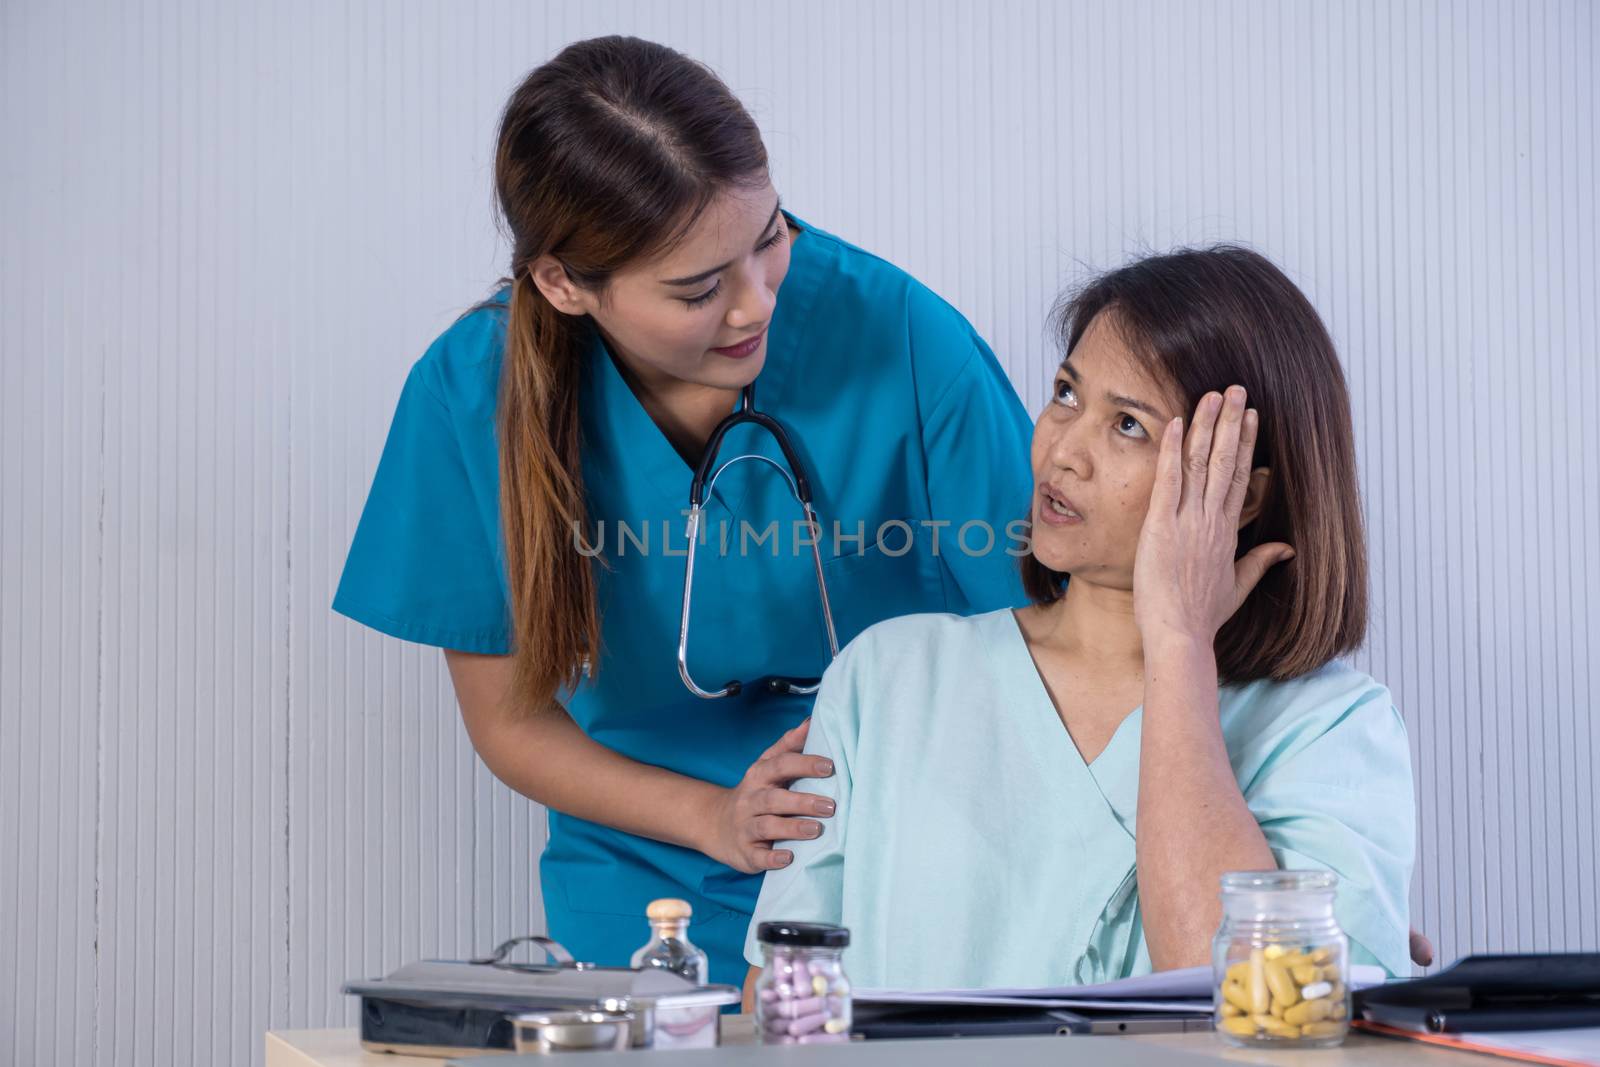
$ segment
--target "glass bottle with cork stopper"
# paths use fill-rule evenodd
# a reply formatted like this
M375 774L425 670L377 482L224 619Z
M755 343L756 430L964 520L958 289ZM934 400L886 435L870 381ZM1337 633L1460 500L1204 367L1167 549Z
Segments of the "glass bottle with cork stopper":
M693 909L687 901L673 898L652 900L647 909L647 917L652 929L652 939L633 955L630 965L636 969L659 968L676 973L698 985L704 985L708 983L709 963L707 955L688 940L687 932Z

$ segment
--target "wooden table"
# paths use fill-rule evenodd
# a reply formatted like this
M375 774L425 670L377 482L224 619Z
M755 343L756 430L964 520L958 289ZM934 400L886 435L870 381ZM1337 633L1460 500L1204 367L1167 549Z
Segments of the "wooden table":
M929 1055L936 1044L940 1053L959 1051L963 1060L975 1063L1035 1063L1178 1065L1248 1063L1289 1067L1492 1067L1496 1058L1353 1032L1339 1048L1320 1050L1243 1050L1226 1047L1209 1032L1115 1037L1024 1037L905 1042L877 1041L852 1045L758 1050L772 1058L822 1064L863 1059L860 1051L877 1050L873 1063L916 1063L949 1058ZM355 1028L267 1032L265 1067L444 1067L445 1059L365 1052L360 1046ZM755 1062L754 1028L749 1016L724 1016L724 1050L740 1049L740 1053L718 1058L713 1052L672 1051L665 1067L691 1067L725 1058L730 1062ZM636 1053L616 1053L608 1057L626 1056L645 1066ZM590 1063L594 1055L585 1053L577 1062ZM1071 1050L1070 1061L1060 1055Z

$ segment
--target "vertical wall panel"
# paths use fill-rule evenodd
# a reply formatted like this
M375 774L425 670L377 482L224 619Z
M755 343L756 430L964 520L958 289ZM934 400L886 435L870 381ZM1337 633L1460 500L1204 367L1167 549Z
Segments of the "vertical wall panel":
M83 250L93 222L84 216L58 218L53 229L38 225L38 205L50 202L87 158L82 148L47 131L73 123L73 100L50 92L33 71L72 58L59 14L6 7L0 14L0 39L7 55L27 48L36 61L28 66L7 62L0 76L5 149L0 166L0 439L0 817L0 942L9 958L0 967L0 1063L33 1063L32 1049L48 1048L65 1061L89 1062L94 1052L93 1033L81 1023L63 1027L71 1006L93 1003L95 978L98 678L97 610L102 591L100 385L103 351L99 315L59 279L80 279L92 262Z
M907 268L957 305L992 343L1030 407L1041 403L1056 360L1044 317L1061 287L1141 251L1226 239L1252 244L1282 264L1324 314L1344 358L1353 398L1372 560L1373 629L1357 663L1391 685L1411 733L1421 819L1413 917L1448 959L1473 950L1600 948L1594 662L1600 657L1600 444L1590 428L1600 404L1600 229L1596 222L1596 8L1579 0L1536 3L1218 0L788 3L598 1L582 5L354 1L259 5L147 0L0 8L0 668L0 1063L259 1062L262 1029L352 1022L340 983L419 956L465 954L542 924L535 865L543 814L487 775L466 741L439 653L373 635L327 610L405 372L427 344L504 269L489 199L494 121L516 79L568 41L604 32L631 32L681 47L720 71L761 123L786 201L798 214Z

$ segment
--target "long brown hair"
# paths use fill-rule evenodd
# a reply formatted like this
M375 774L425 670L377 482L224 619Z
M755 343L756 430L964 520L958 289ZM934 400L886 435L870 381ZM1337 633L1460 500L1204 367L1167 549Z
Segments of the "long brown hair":
M576 42L530 73L508 100L500 125L495 165L497 201L512 243L510 300L497 409L500 455L501 507L515 654L514 698L536 712L549 707L559 690L598 670L601 629L592 561L576 550L574 531L589 530L580 453L579 388L596 327L591 319L562 313L549 303L532 279L530 267L544 253L558 258L571 281L604 297L610 276L628 264L671 248L722 190L765 183L767 157L757 126L729 88L707 67L669 48L636 38L613 36Z
M1239 532L1238 556L1265 542L1286 542L1296 549L1293 561L1271 567L1235 615L1219 630L1214 647L1221 681L1237 684L1263 678L1286 680L1309 672L1360 646L1367 627L1367 564L1348 391L1335 347L1315 309L1290 279L1262 255L1239 246L1221 245L1149 257L1100 276L1058 303L1053 319L1067 359L1097 314L1111 314L1119 335L1155 380L1170 383L1188 421L1202 395L1242 384L1260 417L1253 465L1271 467L1272 474L1260 514ZM1069 576L1049 569L1030 553L1022 558L1024 589L1037 604L1061 598Z

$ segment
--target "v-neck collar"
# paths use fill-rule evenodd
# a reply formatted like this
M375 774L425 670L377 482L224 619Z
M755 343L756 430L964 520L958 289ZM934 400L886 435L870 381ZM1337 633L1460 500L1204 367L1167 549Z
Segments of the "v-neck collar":
M1106 961L1093 939L1102 922L1123 908L1129 895L1137 891L1135 829L1141 708L1128 714L1092 763L1085 763L1058 712L1038 671L1014 611L1006 607L987 616L989 646L997 672L995 692L1016 694L1018 706L1008 710L1019 719L1017 729L1030 731L1046 754L1060 752L1060 757L1046 759L1055 778L1049 795L1067 806L1061 808L1062 828L1076 837L1084 862L1077 876L1058 888L1071 896L1076 924L1069 958L1075 959L1069 981L1086 984L1103 979Z
M598 330L594 330L586 358L582 417L588 448L606 456L610 463L636 466L641 480L652 487L667 502L676 501L679 508L686 507L695 464L687 462L653 419L623 377ZM787 393L797 371L800 353L826 280L835 273L836 240L785 209L784 215L803 231L793 243L789 270L781 287L769 329L766 360L755 384L756 408L773 415ZM735 515L748 490L742 490L732 501L715 486L707 500ZM730 413L738 408L741 399L736 397Z
M1023 686L1042 710L1049 713L1048 721L1065 740L1077 762L1099 780L1102 762L1110 755L1116 763L1115 752L1123 743L1125 734L1138 733L1142 717L1142 704L1136 707L1121 720L1102 749L1093 760L1085 761L1081 751L1055 704L1028 646L1026 637L1014 609L1004 609L996 613L1001 627L1000 643L1012 650L1011 659L1020 676L1027 679Z

